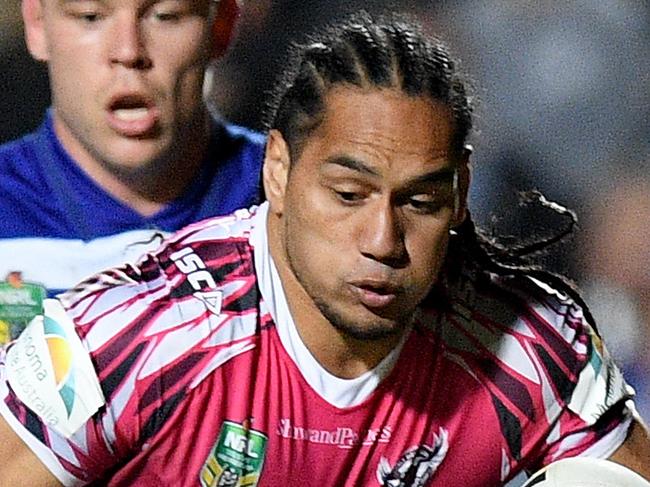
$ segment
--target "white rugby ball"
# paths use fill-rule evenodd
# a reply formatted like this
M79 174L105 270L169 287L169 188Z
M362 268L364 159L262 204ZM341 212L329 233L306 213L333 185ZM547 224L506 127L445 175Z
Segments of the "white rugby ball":
M596 459L575 457L554 462L536 473L525 483L523 487L650 487L650 483L629 469L613 462Z

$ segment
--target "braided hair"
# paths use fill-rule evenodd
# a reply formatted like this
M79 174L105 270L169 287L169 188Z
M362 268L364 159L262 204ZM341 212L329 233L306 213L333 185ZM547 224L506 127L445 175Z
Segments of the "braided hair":
M466 147L473 128L473 99L470 93L470 80L460 72L458 61L453 58L445 44L436 37L425 35L418 23L403 15L374 18L364 11L326 28L321 32L309 37L306 42L292 45L288 66L271 94L264 119L265 128L278 130L287 142L292 160L298 159L305 140L322 122L325 110L325 97L333 87L347 84L364 89L396 89L410 96L423 96L446 105L451 111L454 127L452 148L455 155L460 155ZM504 275L520 273L534 276L566 292L581 306L592 323L588 309L572 284L562 277L530 264L529 257L543 251L572 232L576 221L575 214L563 206L547 200L538 192L531 192L526 197L570 220L567 228L553 236L514 246L504 246L477 228L469 214L463 224L456 230L455 243L460 259L469 257L488 272Z
M325 106L324 98L333 86L345 84L367 89L395 88L410 96L426 96L443 103L451 108L455 126L454 149L461 152L472 128L472 107L466 90L467 82L463 80L445 45L436 38L427 38L416 24L401 16L390 19L374 19L364 12L331 26L318 35L311 36L306 43L293 45L288 68L272 93L264 122L267 129L276 129L282 133L292 151L292 155L299 154L303 141L321 123Z

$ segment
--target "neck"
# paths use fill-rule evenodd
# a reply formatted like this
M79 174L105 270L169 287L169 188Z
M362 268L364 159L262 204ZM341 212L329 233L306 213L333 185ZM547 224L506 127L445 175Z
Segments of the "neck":
M374 340L360 340L346 334L335 327L326 319L302 286L289 266L282 237L282 227L280 219L270 211L268 218L268 231L269 249L279 274L292 318L303 342L310 352L327 371L340 378L349 379L355 378L377 366L399 343L405 332Z
M190 132L192 136L184 139L190 141L181 147L175 147L168 153L139 167L129 167L102 160L90 153L83 145L76 141L65 127L63 122L55 114L54 123L55 131L62 144L79 167L101 188L117 200L128 206L141 215L147 217L156 213L183 193L199 170L206 153L209 140L209 122L204 118Z

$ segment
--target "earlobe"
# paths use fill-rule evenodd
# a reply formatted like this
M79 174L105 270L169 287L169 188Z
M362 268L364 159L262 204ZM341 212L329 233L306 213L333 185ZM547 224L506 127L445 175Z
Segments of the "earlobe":
M21 7L23 20L25 28L25 38L28 49L33 58L39 61L47 61L49 57L45 32L44 21L44 16L42 0L22 0L22 5Z
M279 215L283 213L284 201L287 183L289 175L290 159L289 148L284 138L280 132L276 130L270 130L267 139L263 169L263 183L266 196L270 204L271 211Z

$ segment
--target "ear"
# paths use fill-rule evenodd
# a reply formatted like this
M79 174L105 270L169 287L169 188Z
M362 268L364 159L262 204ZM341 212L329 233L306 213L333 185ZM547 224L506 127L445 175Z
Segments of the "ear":
M456 227L462 224L466 218L467 214L467 204L469 188L471 180L470 158L472 153L472 149L471 145L466 145L463 149L458 165L458 190L457 203L454 216L452 220L452 227Z
M42 0L22 0L22 14L25 30L25 38L28 49L33 58L39 61L47 61L49 57L49 52L44 23L44 16Z
M226 52L235 34L235 28L241 12L241 0L218 0L217 10L212 25L212 38L213 42L212 53L213 57L216 58L223 56Z
M291 161L290 158L289 147L281 133L277 130L270 130L267 139L264 163L263 168L263 181L265 194L270 205L270 210L278 216L282 214L284 210L284 203Z

